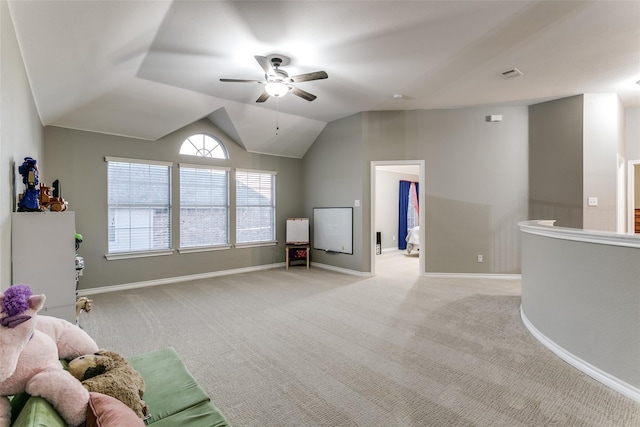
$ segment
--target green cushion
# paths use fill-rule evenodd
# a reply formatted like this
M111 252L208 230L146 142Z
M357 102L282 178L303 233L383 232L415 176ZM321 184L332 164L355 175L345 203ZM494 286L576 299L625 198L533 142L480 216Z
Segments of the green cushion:
M196 426L219 427L229 427L227 420L211 402L209 398L202 388L191 375L173 348L167 348L133 357L128 359L134 368L139 371L145 380L146 390L143 398L149 406L151 417L145 423L156 427ZM25 393L12 397L12 410L15 420L11 425L15 427L67 427L64 421L47 401L40 397L31 397Z
M211 402L203 402L186 410L172 415L152 423L152 427L196 426L219 427L230 427L230 426L225 418Z
M31 396L25 392L13 396L10 400L11 408L11 423L13 424L26 403Z
M67 427L67 425L49 403L43 397L30 397L20 412L14 423L13 422L12 427Z
M206 403L210 401L209 397L188 371L173 348L165 348L134 357L128 359L132 366L141 373L145 381L145 393L143 398L149 406L151 417L146 424L151 424L202 403Z

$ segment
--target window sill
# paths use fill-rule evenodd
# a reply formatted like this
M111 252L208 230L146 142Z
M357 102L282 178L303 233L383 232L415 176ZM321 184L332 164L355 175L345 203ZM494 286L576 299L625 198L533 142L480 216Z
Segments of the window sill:
M169 249L171 250L151 251L129 252L106 254L105 257L108 261L115 260L127 259L142 258L159 256L172 255L175 250Z
M212 251L225 250L229 249L233 246L229 244L224 244L226 245L209 246L205 247L197 247L179 248L178 251L180 253L190 253L205 252Z
M257 247L270 246L274 246L278 244L278 242L276 241L267 241L265 242L255 242L241 243L237 243L236 242L235 247L239 249L244 248Z

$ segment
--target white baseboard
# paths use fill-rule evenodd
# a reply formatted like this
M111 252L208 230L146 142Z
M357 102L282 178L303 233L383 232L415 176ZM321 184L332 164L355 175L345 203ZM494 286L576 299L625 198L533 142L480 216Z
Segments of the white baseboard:
M188 281L204 279L271 269L285 267L285 262L243 268L217 271L198 274L165 278L153 280L85 289L78 290L77 295L79 297L88 296L97 294L155 286ZM477 278L494 279L520 279L521 275L497 274L484 274L436 273L425 273L424 276L443 277ZM363 277L372 277L372 272L363 272L315 262L312 262L311 266L345 274Z
M125 290L141 288L152 286L164 285L172 283L189 281L245 273L284 267L286 263L283 262L279 263L271 264L249 267L226 270L174 277L165 278L154 280L100 287L78 290L79 297L103 293Z
M428 272L423 274L423 276L428 277L443 277L462 278L485 279L494 279L517 280L521 280L521 274L513 274L479 273L438 273Z
M598 381L629 398L640 403L640 389L629 384L594 366L571 353L561 347L538 330L528 319L523 311L521 306L520 308L521 318L525 326L534 337L542 344L567 363Z
M370 277L373 275L369 272L362 272L343 268L325 264L314 262L311 265L311 266L320 268L337 272L345 274L358 276L365 277Z

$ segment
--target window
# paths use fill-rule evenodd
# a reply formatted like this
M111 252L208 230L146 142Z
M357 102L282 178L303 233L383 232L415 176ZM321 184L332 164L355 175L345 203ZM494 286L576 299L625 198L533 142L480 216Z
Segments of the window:
M180 154L202 157L216 158L221 159L228 159L228 155L226 149L222 143L214 137L204 134L197 134L191 136L184 141L180 149Z
M409 190L408 202L407 215L407 229L409 230L419 225L419 207L416 183L412 181Z
M228 168L216 168L204 166L180 164L180 248L197 248L228 244L228 212L229 208L228 199Z
M262 243L275 241L275 172L236 170L236 243L240 244L247 243Z
M171 216L170 187L171 163L111 158L107 157L108 169L108 254L149 251L171 250Z

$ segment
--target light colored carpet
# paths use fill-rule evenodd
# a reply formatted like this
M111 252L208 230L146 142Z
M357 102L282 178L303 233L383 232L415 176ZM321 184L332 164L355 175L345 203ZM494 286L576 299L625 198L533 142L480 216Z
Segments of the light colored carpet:
M419 273L419 253L413 250L412 254L408 254L406 250L389 250L375 257L375 270L377 275L392 276L406 278L413 277L417 277Z
M534 339L523 326L519 317L520 287L518 280L410 277L406 275L381 274L373 278L353 277L312 267L308 272L303 266L265 271L93 296L93 311L82 315L80 324L100 345L129 356L172 345L211 398L235 427L252 426L581 426L640 426L640 405L602 385L557 358Z

